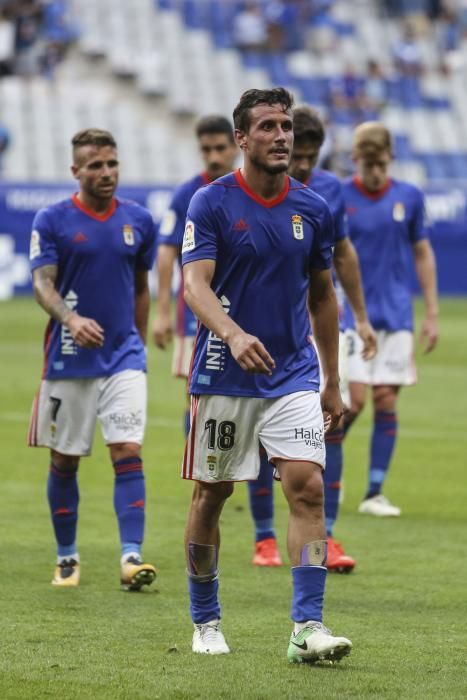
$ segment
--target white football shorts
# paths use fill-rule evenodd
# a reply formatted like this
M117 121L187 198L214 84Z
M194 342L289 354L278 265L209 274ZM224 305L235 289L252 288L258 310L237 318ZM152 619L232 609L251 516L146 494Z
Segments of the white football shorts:
M377 331L377 352L374 358L368 361L363 360L361 354L363 347L363 343L355 330L349 328L346 332L348 356L348 376L350 382L357 382L372 385L385 385L406 386L415 384L417 379L413 346L413 333L409 331L402 331L390 332L382 330Z
M185 378L189 377L192 356L195 343L196 336L180 336L176 335L174 338L174 349L172 361L172 373L174 377Z
M147 391L146 372L134 370L125 370L109 377L57 380L42 380L39 391L34 400L33 405L28 436L28 446L48 447L66 455L86 456L90 454L95 430L96 421L98 418L106 445L127 442L142 444L144 435L146 420Z
M310 391L302 391L276 398L254 398L208 395L195 395L191 397L191 427L187 440L182 468L182 478L207 482L257 480L260 468L259 447L261 442L272 464L278 459L316 463L325 468L324 426L319 393Z

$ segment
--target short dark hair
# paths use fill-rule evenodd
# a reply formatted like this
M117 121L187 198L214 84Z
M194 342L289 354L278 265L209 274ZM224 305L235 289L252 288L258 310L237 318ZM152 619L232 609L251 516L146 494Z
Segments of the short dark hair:
M85 129L78 132L73 136L71 142L73 147L73 151L78 148L83 146L90 145L99 146L97 147L110 146L116 148L117 144L112 134L108 131L94 128Z
M227 136L232 143L234 143L234 138L232 124L226 117L218 115L208 115L199 119L196 126L196 135L198 139L204 135L223 134Z
M293 126L295 143L311 142L321 147L325 138L325 133L323 123L317 111L308 106L301 106L293 109Z
M250 110L256 106L262 104L272 105L279 104L283 107L284 112L292 109L294 101L292 94L282 87L270 89L250 89L243 93L238 104L235 108L233 114L234 128L244 132L248 131L250 124Z

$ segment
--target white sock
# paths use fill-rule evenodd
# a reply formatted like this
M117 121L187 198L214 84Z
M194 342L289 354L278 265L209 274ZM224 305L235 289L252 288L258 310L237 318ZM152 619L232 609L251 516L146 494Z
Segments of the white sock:
M139 552L128 552L121 557L121 565L125 564L128 560L128 559L133 557L137 559L137 560L141 560L141 556Z

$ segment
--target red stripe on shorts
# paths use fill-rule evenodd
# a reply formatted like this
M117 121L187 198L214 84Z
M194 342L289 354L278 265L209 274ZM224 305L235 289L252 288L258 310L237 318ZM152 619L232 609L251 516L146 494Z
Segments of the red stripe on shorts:
M35 396L33 402L28 432L28 446L37 446L37 433L38 413L39 395L39 391Z
M193 408L191 418L190 441L190 452L189 469L188 478L191 479L193 478L195 444L196 421L198 405L199 401L199 396L193 396Z

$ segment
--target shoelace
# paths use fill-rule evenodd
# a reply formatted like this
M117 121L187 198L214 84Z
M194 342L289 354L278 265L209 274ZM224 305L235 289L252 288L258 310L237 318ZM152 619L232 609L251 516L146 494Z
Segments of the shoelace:
M382 505L390 505L389 501L384 495L380 494L377 498Z
M216 640L216 636L219 631L219 624L211 625L207 625L200 626L200 635L203 640L203 642L208 643Z
M322 623L318 622L308 622L304 627L313 631L319 631L330 635L332 634L330 630Z
M61 568L72 568L76 566L77 565L77 561L75 559L71 558L69 559L64 559L57 565Z

